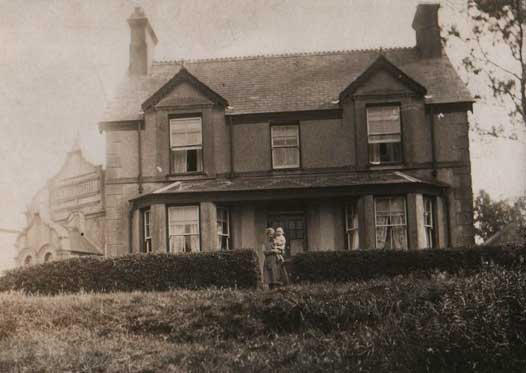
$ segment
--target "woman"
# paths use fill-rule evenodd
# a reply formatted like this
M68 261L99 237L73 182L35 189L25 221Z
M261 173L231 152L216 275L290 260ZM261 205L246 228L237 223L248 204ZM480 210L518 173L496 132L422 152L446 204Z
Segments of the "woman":
M268 285L269 289L275 288L287 283L288 278L283 264L279 260L280 250L274 248L274 242L275 232L273 228L266 228L265 235L266 239L262 247L262 251L265 256L263 268L263 277L264 283Z

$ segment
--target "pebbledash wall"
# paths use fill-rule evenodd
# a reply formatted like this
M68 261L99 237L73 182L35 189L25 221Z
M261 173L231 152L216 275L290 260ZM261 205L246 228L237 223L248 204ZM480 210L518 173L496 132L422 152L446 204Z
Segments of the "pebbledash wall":
M451 66L441 47L438 20L438 4L420 4L413 23L417 38L417 47L398 50L374 50L178 62L163 64L150 61L157 38L143 11L137 8L128 21L131 28L129 79L100 126L106 137L106 166L104 183L106 255L115 256L144 250L142 210L150 208L153 251L168 251L168 226L167 207L177 205L199 205L200 250L217 250L217 206L227 206L230 213L230 248L259 248L271 212L282 206L302 210L305 218L305 250L345 248L345 221L342 205L352 198L357 204L360 249L376 247L374 198L378 196L401 195L406 198L407 214L408 248L424 247L423 195L431 195L434 200L435 247L459 247L473 244L472 188L468 132L468 112L472 106L471 97ZM395 165L372 165L368 157L366 108L376 104L399 104L401 114L402 162ZM203 170L200 174L170 175L170 118L175 115L199 115L202 119ZM293 123L299 125L300 167L293 170L274 170L272 164L270 128L273 124ZM275 179L277 184L288 177L324 177L328 174L355 175L364 182L353 181L334 190L329 184L294 189L256 186ZM209 180L231 185L249 180L257 185L251 190L213 189L182 193L187 184L189 189ZM319 95L318 91L329 90L328 84L334 85L332 99L319 105L308 94ZM272 74L259 80L246 74L248 64L255 65L254 76L272 64ZM367 181L392 174L407 180L378 182ZM356 63L356 74L336 71L351 63ZM294 81L285 74L291 68L303 77ZM251 96L256 84L261 84L263 94ZM314 76L322 84L305 87ZM266 84L278 87L270 98ZM269 82L280 79L281 72L288 85Z

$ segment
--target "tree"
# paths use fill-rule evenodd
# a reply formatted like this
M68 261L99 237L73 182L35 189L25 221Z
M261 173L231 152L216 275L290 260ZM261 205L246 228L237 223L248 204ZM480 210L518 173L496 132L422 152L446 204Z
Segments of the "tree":
M476 75L484 74L494 97L507 105L510 109L510 117L517 123L521 123L521 127L526 127L526 34L526 0L467 0L468 17L471 28L460 30L458 26L453 25L447 31L446 40L450 37L455 37L463 41L468 48L468 54L463 60L463 64L467 71ZM497 135L495 127L493 135Z
M474 209L475 235L477 239L485 241L508 225L515 224L520 228L526 228L526 197L519 198L515 203L511 204L504 200L494 201L487 192L481 190L475 200Z

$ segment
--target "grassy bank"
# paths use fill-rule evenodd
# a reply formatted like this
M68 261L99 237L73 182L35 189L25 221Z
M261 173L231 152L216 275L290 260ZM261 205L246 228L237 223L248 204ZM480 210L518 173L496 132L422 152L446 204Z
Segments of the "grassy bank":
M87 294L49 297L31 297L16 293L0 294L0 371L186 371L190 370L251 371L407 371L522 371L526 365L526 273L492 268L470 277L439 275L428 278L400 277L359 283L304 285L271 292L259 290L184 290L160 293Z

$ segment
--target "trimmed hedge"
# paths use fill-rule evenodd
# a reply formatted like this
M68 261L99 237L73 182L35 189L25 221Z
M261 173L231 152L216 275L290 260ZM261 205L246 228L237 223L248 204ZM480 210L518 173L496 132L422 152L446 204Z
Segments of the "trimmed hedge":
M58 293L91 292L138 291L163 291L175 288L185 288L190 289L211 287L228 288L256 288L260 283L260 273L256 254L251 250L236 250L225 252L207 252L175 255L171 254L134 254L115 258L82 257L21 268L10 271L0 279L0 291L21 290L26 292L52 295Z
M403 275L415 272L430 273L440 271L452 273L477 271L484 264L497 264L506 267L524 263L526 256L526 245L513 247L480 247L457 249L411 250L407 251L387 250L333 251L315 251L303 253L293 257L287 266L291 280L295 282L341 282L361 280L366 280L381 276L392 276Z

